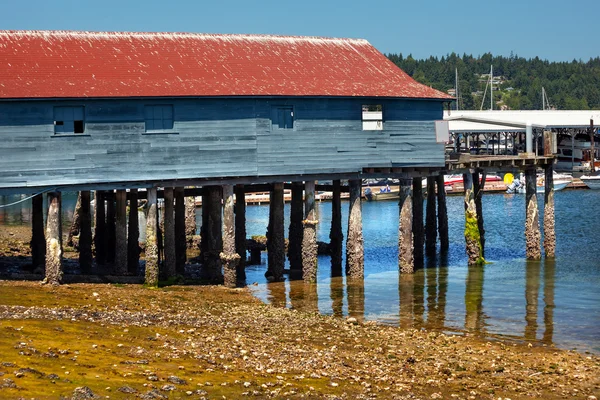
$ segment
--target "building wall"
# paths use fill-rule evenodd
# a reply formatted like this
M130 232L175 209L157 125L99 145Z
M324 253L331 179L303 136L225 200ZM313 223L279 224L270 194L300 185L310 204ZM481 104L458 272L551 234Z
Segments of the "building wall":
M92 183L152 181L178 179L243 177L284 175L344 173L358 172L367 167L418 166L444 166L444 145L435 143L434 120L442 118L442 103L438 101L316 98L251 98L227 99L201 98L197 99L137 99L62 101L0 101L0 188L35 187ZM83 134L55 134L55 106L85 106L85 129ZM145 133L145 106L173 104L173 129L159 133ZM378 131L362 131L362 104L381 104L383 108L383 129ZM272 128L273 109L280 106L293 109L293 129Z

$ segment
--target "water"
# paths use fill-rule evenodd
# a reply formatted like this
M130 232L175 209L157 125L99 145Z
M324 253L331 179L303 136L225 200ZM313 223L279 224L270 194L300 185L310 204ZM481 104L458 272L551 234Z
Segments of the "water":
M365 278L362 284L347 284L343 277L331 277L330 257L319 255L318 285L304 285L302 281L267 283L264 276L267 255L263 253L263 265L247 267L248 284L254 295L266 302L276 305L340 316L350 315L360 320L372 320L403 327L423 327L452 332L470 332L487 337L500 337L556 345L562 348L585 350L600 353L600 264L600 191L560 191L555 194L557 247L555 260L526 261L524 246L525 195L488 194L483 197L486 237L486 259L491 263L481 267L468 267L463 238L464 218L462 197L449 197L447 201L449 220L450 247L447 259L425 260L429 267L418 271L413 275L399 275L397 261L398 205L393 201L363 203L363 222L365 253ZM247 206L247 236L266 234L269 206ZM0 225L29 225L31 216L30 205L30 201L0 211ZM318 240L328 242L331 219L331 203L317 203L318 221ZM63 224L67 230L76 200L75 194L64 193L63 198ZM348 202L343 202L343 226L347 225ZM15 196L0 198L0 205L15 200ZM289 204L285 205L286 227L289 222ZM540 196L540 210L543 210L543 196Z
M364 320L372 320L398 326L426 327L451 332L470 332L487 337L500 337L556 345L563 348L600 352L600 213L596 212L600 202L600 191L563 191L555 193L557 247L555 260L526 261L524 233L525 202L524 195L489 194L483 197L486 237L486 258L490 263L482 267L468 267L463 235L464 225L463 199L459 196L448 197L450 249L446 260L425 260L429 267L418 271L413 276L399 275L397 257L398 206L395 201L363 203L363 222L365 253L365 283L347 285L343 277L331 277L330 258L319 255L318 285L306 286L300 281L288 281L280 283L267 283L264 277L266 255L261 266L251 266L247 268L248 282L254 294L263 301L277 305L342 316L349 315ZM247 235L265 234L268 218L268 206L249 206L247 210ZM318 203L318 240L328 242L331 219L331 203ZM347 224L348 203L343 203L343 227ZM540 196L539 210L543 210L543 196ZM286 224L289 217L289 205L286 205Z

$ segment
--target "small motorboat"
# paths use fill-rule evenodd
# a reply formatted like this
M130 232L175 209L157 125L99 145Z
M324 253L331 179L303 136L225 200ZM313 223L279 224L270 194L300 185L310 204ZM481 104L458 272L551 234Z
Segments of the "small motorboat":
M581 181L585 183L590 189L596 190L600 190L600 175L590 176L592 175L584 175L580 177Z
M373 190L376 188L366 187L363 194L368 201L376 201L385 200L398 199L400 190L397 188L392 189L388 184L384 187L378 188L378 190Z

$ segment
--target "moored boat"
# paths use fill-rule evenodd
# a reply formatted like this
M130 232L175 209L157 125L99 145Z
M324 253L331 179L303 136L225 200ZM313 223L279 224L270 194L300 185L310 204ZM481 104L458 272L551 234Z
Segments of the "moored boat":
M596 190L600 190L600 175L591 176L589 175L584 175L580 177L581 181L585 183L590 189Z

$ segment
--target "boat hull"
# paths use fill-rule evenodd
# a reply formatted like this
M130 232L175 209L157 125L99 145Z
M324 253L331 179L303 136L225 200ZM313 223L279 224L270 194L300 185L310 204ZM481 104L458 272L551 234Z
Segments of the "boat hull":
M595 190L600 190L600 176L594 177L589 177L584 176L580 177L581 181L585 183L590 189Z

